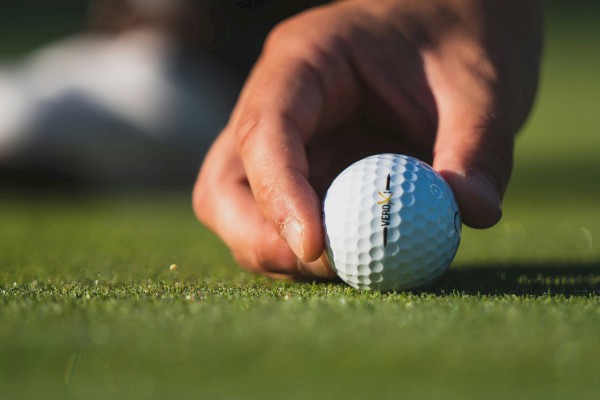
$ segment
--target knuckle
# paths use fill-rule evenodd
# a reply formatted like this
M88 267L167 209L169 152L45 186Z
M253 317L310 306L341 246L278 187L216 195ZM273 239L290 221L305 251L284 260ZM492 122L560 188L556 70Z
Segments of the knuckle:
M208 224L208 216L210 215L209 196L208 197L209 192L205 180L200 176L197 181L195 185L193 190L192 201L193 210L198 220L204 224Z
M262 240L256 240L253 245L250 259L250 263L255 271L262 273L293 273L297 272L297 267L298 259L291 251L285 242L277 235L273 234L270 239Z
M306 25L309 23L310 15L302 15L290 18L278 23L268 34L264 46L264 53L269 54L272 52L278 53L285 51L291 47L295 48L311 42L314 35L307 34Z
M215 212L219 205L215 198L216 194L214 188L219 185L219 178L223 176L219 171L219 166L214 164L207 158L201 168L193 188L192 195L192 202L193 210L197 218L206 225L209 225Z
M260 134L260 125L261 117L259 112L253 109L246 109L240 116L236 125L235 131L236 133L236 143L238 154L245 154L251 150L256 137Z
M269 205L270 204L277 204L279 194L273 183L268 179L260 179L252 184L252 192L255 198L261 204Z
M261 271L270 271L272 266L271 258L272 258L268 248L261 243L260 241L256 241L254 246L253 255L254 263L255 267Z
M274 274L291 275L298 273L298 259L279 235L274 231L256 232L242 241L238 241L229 244L232 256L238 265L250 272L271 276Z
M237 264L248 271L257 273L259 270L256 265L256 264L251 261L245 254L244 252L240 252L232 249L231 252L232 256Z
M281 22L272 29L266 39L263 49L263 54L268 57L272 55L279 58L283 54L290 57L313 64L325 64L332 59L331 54L333 52L338 53L344 46L344 41L338 31L330 27L331 21L325 20L323 12L316 11L311 11ZM311 27L310 31L307 27Z
M294 38L292 34L293 30L292 20L285 20L280 22L273 27L267 36L265 40L264 47L264 52L268 53L272 50L277 49L282 43L286 43L290 37Z
M271 263L269 255L266 251L260 240L251 240L245 243L242 247L232 248L231 252L234 259L240 266L249 271L255 273L264 273L270 270Z

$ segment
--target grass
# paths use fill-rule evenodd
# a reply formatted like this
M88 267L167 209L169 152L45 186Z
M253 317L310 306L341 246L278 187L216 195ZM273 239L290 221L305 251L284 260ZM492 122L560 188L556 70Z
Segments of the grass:
M110 196L92 198L15 198L0 194L0 399L54 398L59 399L216 399L395 398L498 399L561 398L595 399L600 396L600 247L596 242L600 236L599 121L596 98L600 84L597 73L600 62L596 50L600 35L589 35L591 24L557 29L559 21L551 20L542 88L537 108L519 140L513 184L508 194L502 223L485 232L466 229L457 259L446 276L434 286L418 292L388 294L360 292L340 284L276 282L245 273L236 266L225 247L194 220L186 193Z
M381 398L395 398L400 393L409 398L480 398L533 397L560 398L576 392L578 398L596 398L600 364L595 354L600 350L600 288L599 251L579 229L588 225L589 235L597 237L600 217L592 204L580 204L567 219L543 222L539 216L558 212L553 202L529 210L526 200L512 200L506 221L487 233L467 230L456 264L440 283L421 292L390 294L360 292L340 284L279 283L240 272L223 246L194 221L184 196L161 196L155 199L128 197L123 199L65 200L2 203L0 214L6 217L0 229L0 389L0 398L38 398L42 393L51 398L189 398L306 398L308 392L320 398L356 398L376 393ZM172 263L179 265L175 272L168 269Z

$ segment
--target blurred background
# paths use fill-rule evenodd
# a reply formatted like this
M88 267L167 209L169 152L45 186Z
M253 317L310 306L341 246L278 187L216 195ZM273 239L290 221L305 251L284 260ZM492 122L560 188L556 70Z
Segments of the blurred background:
M3 2L3 11L0 17L0 110L0 177L4 187L66 187L75 188L191 186L205 151L226 121L244 79L260 51L263 39L275 23L305 8L323 2L299 0L282 2L260 1L127 0L59 1L47 5L28 0Z
M260 51L263 39L276 22L305 8L325 1L157 0L61 0L50 3L8 0L3 2L0 24L0 175L1 188L70 186L82 188L115 187L190 187L208 145L224 125L245 77ZM547 1L547 37L541 86L535 109L518 143L515 178L511 191L541 186L545 191L574 189L588 191L598 183L598 142L596 131L600 62L599 6L580 0L568 2Z

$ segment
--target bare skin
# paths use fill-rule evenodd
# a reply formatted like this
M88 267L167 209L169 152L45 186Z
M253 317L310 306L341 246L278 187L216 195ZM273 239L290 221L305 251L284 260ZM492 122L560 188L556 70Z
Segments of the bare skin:
M484 229L500 221L502 200L512 171L514 137L531 109L537 86L542 37L541 8L537 1L433 0L348 0L309 10L281 23L272 31L226 127L205 158L193 195L194 208L198 218L224 240L241 266L274 277L332 278L333 274L324 257L324 236L321 220L321 198L333 178L350 163L371 154L395 152L417 156L432 164L447 180L455 192L465 224Z

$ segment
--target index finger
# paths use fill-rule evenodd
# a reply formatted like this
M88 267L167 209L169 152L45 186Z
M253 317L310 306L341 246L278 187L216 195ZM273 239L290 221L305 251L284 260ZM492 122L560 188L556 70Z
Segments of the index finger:
M325 52L300 39L301 45L282 46L282 39L271 39L275 44L268 45L247 83L234 112L229 126L235 134L239 154L243 162L249 183L258 206L267 220L274 224L299 259L307 262L316 260L323 253L324 237L321 221L321 201L308 180L309 170L304 144L319 131L334 123L339 117L344 101L332 105L332 98L340 95L330 85L337 66Z

